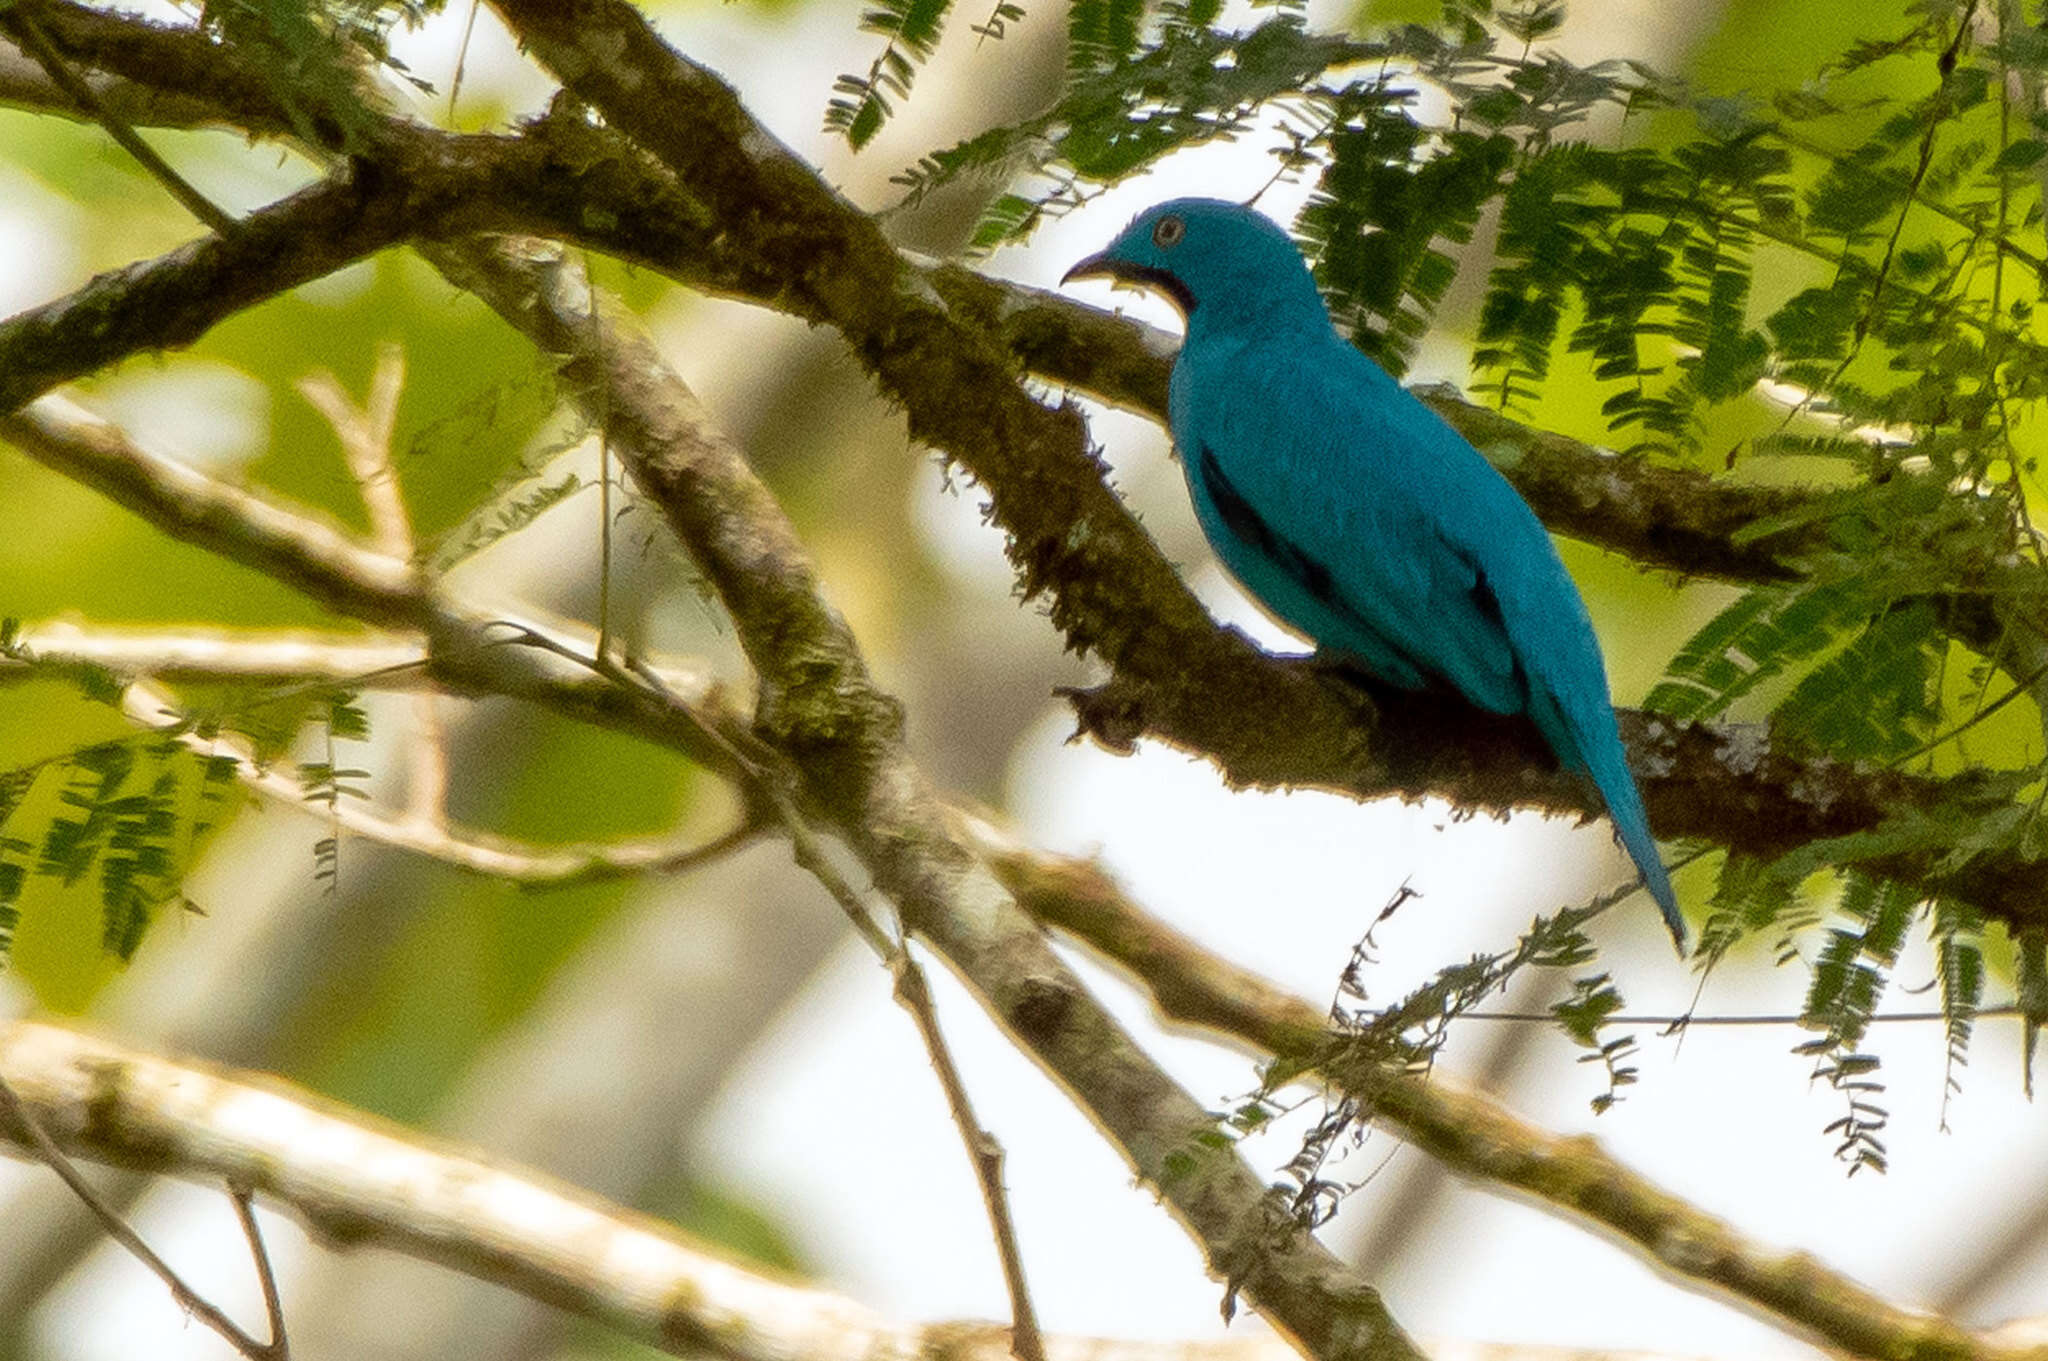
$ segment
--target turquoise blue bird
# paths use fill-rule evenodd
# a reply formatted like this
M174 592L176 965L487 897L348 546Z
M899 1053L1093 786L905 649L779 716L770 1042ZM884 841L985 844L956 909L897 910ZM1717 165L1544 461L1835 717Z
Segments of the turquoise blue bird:
M1139 215L1106 249L1077 263L1064 278L1102 277L1156 289L1185 317L1185 339L1171 373L1168 416L1199 522L1222 562L1269 611L1323 649L1395 687L1418 690L1446 683L1482 710L1530 717L1566 770L1589 774L1682 952L1686 929L1620 740L1600 648L1582 599L1540 521L1504 478L1456 431L1338 334L1304 260L1284 231L1250 208L1208 198L1167 201Z

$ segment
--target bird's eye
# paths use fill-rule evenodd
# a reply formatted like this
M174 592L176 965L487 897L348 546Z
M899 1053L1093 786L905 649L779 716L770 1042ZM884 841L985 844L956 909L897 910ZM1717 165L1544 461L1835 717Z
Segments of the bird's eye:
M1163 217L1155 224L1152 234L1153 241L1160 248L1169 249L1176 245L1184 238L1186 230L1184 220L1177 215L1168 215Z

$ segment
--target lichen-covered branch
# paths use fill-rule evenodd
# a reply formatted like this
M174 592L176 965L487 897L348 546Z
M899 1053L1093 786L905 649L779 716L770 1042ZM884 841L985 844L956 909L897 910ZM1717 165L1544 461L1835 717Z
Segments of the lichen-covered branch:
M1026 910L1134 974L1168 1019L1298 1063L1315 1065L1318 1076L1359 1098L1374 1119L1454 1172L1492 1190L1521 1193L1533 1204L1615 1239L1680 1285L1721 1295L1843 1354L1893 1361L2043 1361L2048 1348L2005 1345L1932 1315L1901 1309L1805 1254L1778 1251L1753 1242L1722 1220L1658 1186L1613 1158L1590 1136L1560 1137L1529 1124L1491 1100L1439 1077L1419 1078L1393 1067L1343 1058L1345 1046L1329 1029L1327 1012L1203 947L1135 906L1108 875L1091 862L1046 856L1019 846L985 823L963 818L961 825Z

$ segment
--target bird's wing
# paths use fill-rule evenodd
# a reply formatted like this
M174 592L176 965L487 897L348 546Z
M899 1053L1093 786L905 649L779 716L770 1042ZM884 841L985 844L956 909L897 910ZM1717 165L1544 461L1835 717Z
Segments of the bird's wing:
M1681 948L1685 928L1621 744L1599 646L1582 599L1533 510L1462 436L1351 347L1268 346L1241 348L1211 374L1195 369L1176 403L1175 432L1213 501L1239 503L1218 517L1241 553L1249 543L1261 564L1284 575L1293 602L1312 618L1290 619L1322 645L1355 650L1365 662L1390 654L1411 671L1441 677L1482 708L1530 716L1565 766L1590 773Z
M1551 554L1547 538L1517 497L1464 441L1374 366L1341 362L1349 346L1298 358L1262 351L1239 352L1235 368L1190 405L1180 434L1192 476L1202 476L1219 505L1236 508L1235 538L1257 540L1306 593L1329 608L1327 619L1289 619L1327 647L1360 652L1369 665L1376 650L1391 651L1416 671L1446 680L1482 707L1510 713L1526 707L1526 683L1489 560L1519 546ZM1348 623L1364 637L1327 636Z

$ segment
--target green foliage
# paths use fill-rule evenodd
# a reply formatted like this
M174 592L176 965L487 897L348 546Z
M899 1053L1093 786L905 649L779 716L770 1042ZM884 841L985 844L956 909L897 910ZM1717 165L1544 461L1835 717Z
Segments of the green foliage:
M1634 1035L1625 1033L1612 1039L1602 1040L1601 1030L1625 1005L1608 972L1574 979L1571 995L1552 1005L1551 1010L1563 1030L1576 1043L1592 1052L1582 1056L1580 1063L1600 1063L1605 1070L1608 1084L1607 1091L1594 1095L1590 1104L1596 1114L1604 1113L1620 1100L1619 1088L1636 1083L1638 1072L1631 1062L1637 1050Z
M1801 1013L1801 1024L1820 1033L1794 1050L1816 1058L1815 1074L1844 1094L1848 1112L1826 1128L1840 1137L1836 1155L1848 1163L1851 1174L1863 1167L1884 1171L1884 1146L1878 1136L1886 1125L1887 1114L1876 1102L1884 1087L1875 1077L1879 1058L1858 1051L1884 992L1886 979L1919 903L1912 889L1853 870L1846 877L1838 909L1855 927L1830 929L1812 968L1808 992Z
M1330 1074L1339 1083L1321 1115L1281 1173L1281 1188L1296 1219L1310 1229L1327 1221L1352 1189L1326 1175L1332 1159L1361 1141L1372 1112L1357 1093L1371 1090L1370 1075L1390 1066L1425 1075L1437 1059L1455 1021L1501 991L1525 968L1572 969L1596 957L1585 926L1609 904L1598 901L1536 919L1512 950L1480 954L1442 969L1428 982L1385 1007L1372 1007L1367 977L1376 950L1370 930L1355 950L1339 982L1339 999L1331 1012L1337 1039L1312 1062L1282 1059L1267 1066L1251 1110L1236 1111L1227 1121L1232 1129L1247 1133L1264 1123L1276 1091L1309 1070ZM1617 1089L1634 1081L1631 1038L1601 1044L1596 1035L1607 1017L1622 1008L1621 997L1605 974L1575 981L1573 996L1556 1012L1562 1025L1606 1067L1609 1088L1592 1102L1598 1111L1615 1104ZM1375 930L1416 896L1404 886L1375 920ZM1346 1073L1359 1076L1346 1085Z
M182 875L230 807L234 765L188 746L183 739L197 730L186 724L172 730L90 745L36 765L0 773L0 961L4 961L21 919L22 901L31 882L44 879L59 889L84 888L98 899L103 950L123 961L131 957L162 907L182 902Z
M1774 712L1778 729L1826 751L1861 757L1898 760L1921 748L1931 735L1935 718L1936 663L1940 644L1934 610L1923 601L1889 608L1867 623L1849 645L1807 673Z
M367 794L356 782L371 777L368 770L338 765L334 744L338 741L360 741L368 736L367 714L357 705L354 694L338 691L325 696L321 716L326 742L326 760L301 764L299 768L302 796L308 803L324 805L329 812L331 833L317 840L314 847L314 877L329 894L338 888L340 833L337 817L343 797L367 801Z
M0 966L9 958L31 890L91 892L98 903L101 950L118 961L128 961L166 905L193 906L183 897L183 876L235 807L243 758L222 740L230 737L261 766L276 758L310 713L328 735L330 760L299 767L305 798L334 810L343 796L362 797L355 783L369 772L334 765L332 742L367 739L369 717L351 692L289 689L273 694L237 693L221 704L161 714L162 722L148 730L72 746L0 773ZM41 658L22 642L17 620L0 620L0 659L62 681L89 704L120 708L128 682L101 667ZM337 865L336 840L329 836L316 849L315 878L331 887Z
M380 67L427 92L433 87L411 75L390 50L390 34L396 25L416 26L443 5L441 0L275 0L203 0L199 18L201 27L236 46L241 55L258 63L300 136L309 142L325 142L324 130L335 130L349 149L376 123L361 93L361 83L369 68Z
M466 558L531 523L551 508L569 499L585 486L577 473L571 471L550 482L541 482L487 508L487 513L471 520L443 543L435 557L435 569L444 571Z
M846 74L839 77L825 116L825 128L842 133L856 150L869 142L892 111L888 100L907 98L917 66L934 52L952 6L951 0L882 0L862 16L860 28L885 37L886 43L865 75ZM999 33L1003 23L1022 17L1018 6L999 5L990 24Z
M1830 646L1853 621L1862 605L1859 591L1850 584L1809 582L1795 586L1756 589L1740 597L1696 633L1667 666L1666 678L1645 698L1645 708L1680 719L1703 720L1721 716L1736 701Z
M2015 936L2015 990L2024 1024L2023 1069L2025 1090L2031 1099L2033 1093L2033 1067L2040 1031L2044 1023L2048 1023L2048 935L2038 925L2021 929Z
M1496 195L1514 157L1514 142L1504 134L1453 130L1437 139L1402 108L1402 96L1383 84L1327 101L1329 157L1315 192L1296 225L1334 316L1356 343L1398 376L1457 273L1456 259L1436 243L1468 243L1482 207Z
M1022 122L993 129L927 156L897 177L912 203L939 186L969 175L1007 182L1025 178L1047 181L1049 190L998 195L972 239L975 250L1025 238L1045 217L1066 212L1109 185L1138 175L1174 151L1247 130L1264 104L1300 92L1331 66L1383 52L1340 37L1309 33L1298 14L1283 11L1242 33L1214 28L1215 6L1195 3L1162 3L1150 28L1141 23L1144 5L1108 0L1071 7L1067 89L1049 111Z
M1939 898L1933 906L1931 931L1936 951L1939 992L1944 1023L1945 1055L1943 1123L1946 1127L1947 1099L1960 1090L1959 1070L1967 1064L1968 1047L1983 994L1985 967L1980 941L1983 927L1982 913L1968 905L1949 898Z

